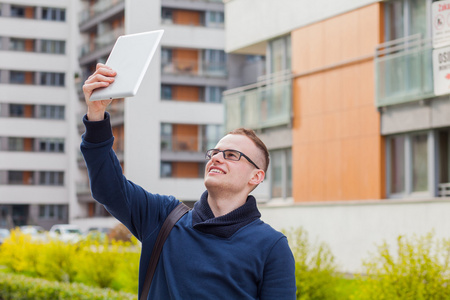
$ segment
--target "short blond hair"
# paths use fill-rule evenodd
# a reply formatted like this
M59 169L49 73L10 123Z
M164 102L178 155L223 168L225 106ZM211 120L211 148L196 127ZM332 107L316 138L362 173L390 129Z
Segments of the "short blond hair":
M263 169L265 173L267 172L268 168L270 162L269 153L266 146L265 145L252 129L242 128L238 128L229 132L228 134L237 135L243 135L247 137L252 140L259 150L262 152L263 156L264 165L262 169Z

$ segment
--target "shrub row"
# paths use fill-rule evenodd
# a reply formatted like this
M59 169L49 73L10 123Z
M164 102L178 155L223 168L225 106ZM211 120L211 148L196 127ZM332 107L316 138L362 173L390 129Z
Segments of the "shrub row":
M4 241L0 249L0 264L7 267L12 273L21 273L33 277L38 277L54 281L83 283L87 285L124 291L137 294L138 286L138 271L140 247L129 242L110 240L87 239L76 244L67 243L57 240L48 239L44 241L35 240L29 235L23 234L17 230L13 230L10 237Z
M11 274L2 273L4 274L0 274L0 299L5 300L61 300L65 299L76 300L127 300L136 299L136 295L123 292L120 292L109 289L104 289L91 287L78 283L65 283L34 278L27 277L23 275Z
M404 237L399 236L396 245L389 245L385 242L377 247L377 252L369 254L369 259L363 262L364 274L359 274L350 280L337 272L337 267L334 261L334 257L327 245L323 243L312 244L309 240L306 232L301 229L286 232L296 263L297 300L317 300L321 299L334 300L348 299L361 300L439 300L450 299L450 239L435 240L433 232L423 236Z

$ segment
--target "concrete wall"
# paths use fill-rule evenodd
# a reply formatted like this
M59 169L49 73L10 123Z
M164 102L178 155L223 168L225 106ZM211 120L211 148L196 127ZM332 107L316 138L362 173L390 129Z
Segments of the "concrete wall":
M301 227L307 231L312 242L317 241L327 243L335 256L340 271L355 273L363 271L362 264L363 259L367 259L370 253L375 253L377 249L376 245L381 245L385 240L390 245L395 246L396 240L399 235L405 235L411 238L414 234L421 235L434 231L436 238L450 238L450 219L448 215L450 208L450 198L440 199L412 200L380 200L354 201L341 203L304 204L274 207L260 205L260 210L262 214L262 220L278 230Z
M371 4L380 1L368 0L345 0L341 1L325 0L306 1L290 0L231 0L225 2L226 45L226 52L243 52L264 54L265 50L265 41L290 32L295 29ZM254 50L245 49L254 47Z
M448 95L424 101L421 101L398 105L389 106L382 109L381 114L381 133L385 135L413 131L450 126L450 105L449 96Z

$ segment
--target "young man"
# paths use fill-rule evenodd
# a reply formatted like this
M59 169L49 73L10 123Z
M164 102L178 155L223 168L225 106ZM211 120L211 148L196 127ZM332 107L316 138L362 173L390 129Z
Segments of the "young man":
M285 236L261 221L255 198L249 194L264 178L270 160L266 147L251 130L238 129L222 138L214 149L207 151L206 156L209 160L206 165L204 182L207 189L196 203L193 209L176 223L164 245L150 289L149 299L296 299L295 273L295 263ZM88 110L83 120L87 130L82 137L81 149L87 165L93 197L130 230L142 243L139 276L139 292L140 296L152 249L163 222L179 202L174 197L149 193L123 176L121 167L112 149L113 139L107 106L111 101L88 101L94 89L113 84L116 73L105 65L98 64L95 73L88 78L83 87Z

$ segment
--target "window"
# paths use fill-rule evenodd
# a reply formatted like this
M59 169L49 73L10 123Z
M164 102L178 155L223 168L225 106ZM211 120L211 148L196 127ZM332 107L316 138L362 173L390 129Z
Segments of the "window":
M161 150L172 150L172 126L171 124L163 123L161 125Z
M221 125L206 125L204 126L203 127L203 144L202 151L206 151L205 152L209 149L215 148L215 147L218 142L223 136L223 126Z
M438 136L438 140L439 144L438 148L439 162L439 183L450 183L450 129L439 131Z
M11 17L25 17L25 7L20 6L16 6L12 5L11 8Z
M224 25L224 14L223 12L215 11L208 11L207 13L206 11L207 19L207 25L205 26L212 27L223 27Z
M48 219L63 220L67 219L67 215L68 210L67 205L39 205L39 218L42 219Z
M162 8L162 12L161 17L163 23L168 24L172 24L173 22L173 10L171 9L166 8Z
M11 151L24 151L24 139L22 138L9 137L8 140L8 150Z
M172 86L168 85L162 85L161 88L161 99L166 100L171 100L172 98Z
M10 38L10 45L9 50L18 51L25 51L25 39Z
M45 72L41 72L40 75L40 83L41 85L52 86L64 86L65 84L65 74L63 73Z
M391 138L389 147L388 151L390 156L390 179L391 193L396 194L403 193L405 189L405 137L401 135L402 136L396 136Z
M65 117L65 108L64 106L46 105L41 105L39 108L39 117L45 119L64 119Z
M63 54L65 54L65 41L47 40L42 40L41 43L41 47L40 51L43 53Z
M416 195L421 196L427 193L434 197L435 191L435 183L430 181L429 167L430 161L435 160L435 165L440 165L438 157L429 151L429 147L434 147L435 134L433 131L425 132L395 135L386 138L386 156L387 192L389 197L394 198L403 197L409 195Z
M25 108L25 106L24 105L16 104L10 104L9 107L9 113L10 117L24 117L25 113L24 114Z
M161 178L167 178L172 177L172 164L169 162L161 162L161 171L160 169L161 174Z
M221 87L217 87L209 86L205 88L205 102L212 103L222 103L222 93L224 92L225 88Z
M55 185L60 186L64 185L64 172L54 171L42 171L40 172L39 173L39 184L42 185Z
M270 41L269 44L269 53L268 57L270 64L270 73L274 73L279 72L286 70L291 70L291 40L290 36L286 36Z
M21 171L8 171L8 183L12 185L17 184L23 184L23 172Z
M42 11L42 18L43 20L60 21L65 21L66 16L65 9L55 8L43 8Z
M173 53L172 49L164 48L162 48L161 53L161 60L163 64L166 63L172 63Z
M281 150L270 151L271 163L270 171L271 193L271 198L285 198L292 197L292 149L281 149Z
M412 174L413 178L412 183L412 188L413 192L420 192L428 190L428 157L427 144L428 136L425 132L425 134L418 134L411 137L412 163Z
M226 74L226 64L227 58L226 54L223 50L219 50L205 49L203 55L203 60L204 70L207 75L214 76L225 76Z
M415 0L395 0L386 2L384 6L385 24L385 40L388 41L410 36L416 34L420 34L422 38L427 38L430 34L428 15L431 14L426 12L431 10L431 1Z
M39 139L39 151L44 152L64 152L64 139Z
M33 184L34 172L28 171L8 171L8 184L13 185L28 185Z
M21 71L10 71L10 83L17 84L23 84L27 83L25 81L26 75L25 77L25 72Z

